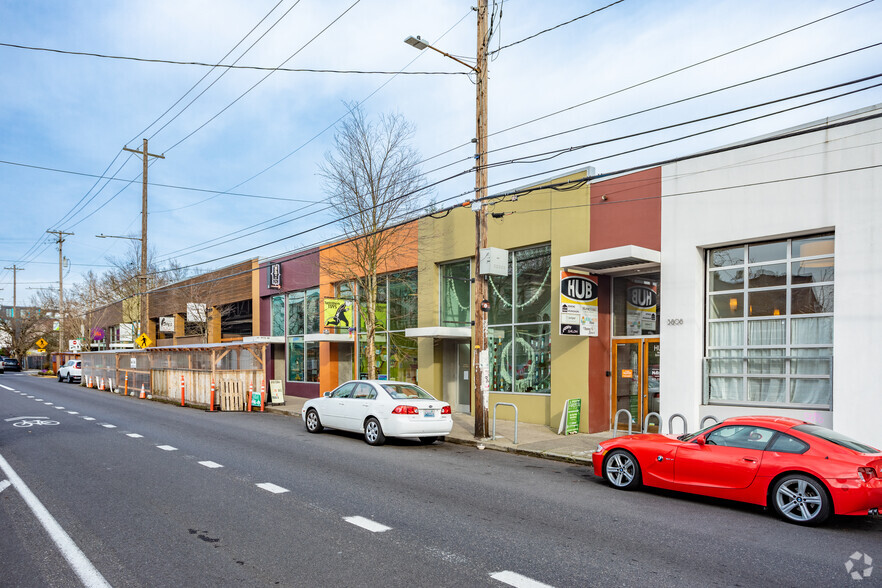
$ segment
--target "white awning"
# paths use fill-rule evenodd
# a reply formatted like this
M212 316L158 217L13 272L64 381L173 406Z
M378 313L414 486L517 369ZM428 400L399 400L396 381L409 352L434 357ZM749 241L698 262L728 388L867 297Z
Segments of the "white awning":
M471 339L471 327L450 327L434 326L432 327L411 328L405 329L405 336L413 338L427 337L441 339Z
M660 252L633 245L624 246L594 251L563 256L560 259L560 267L566 270L577 270L595 274L604 274L612 276L643 272L660 269Z
M242 338L242 343L269 343L282 344L286 341L284 336L247 336Z
M306 334L303 339L307 342L321 342L344 343L354 344L354 338L347 334L321 333L316 334Z

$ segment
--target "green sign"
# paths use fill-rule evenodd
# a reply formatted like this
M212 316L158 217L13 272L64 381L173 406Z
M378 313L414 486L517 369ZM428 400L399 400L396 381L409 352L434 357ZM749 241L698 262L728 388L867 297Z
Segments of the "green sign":
M568 399L565 409L565 433L566 435L578 433L580 424L581 406L581 399Z
M251 407L261 407L261 394L259 390L253 390L251 397Z

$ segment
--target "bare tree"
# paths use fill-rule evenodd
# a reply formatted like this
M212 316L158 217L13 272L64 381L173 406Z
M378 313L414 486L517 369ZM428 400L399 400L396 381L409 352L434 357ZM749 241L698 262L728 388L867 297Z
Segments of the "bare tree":
M413 224L392 229L392 227L414 216L426 185L418 167L420 155L409 143L414 133L414 127L399 114L380 115L377 121L369 121L359 106L347 105L351 114L342 124L335 135L333 149L327 153L319 169L329 201L338 216L337 223L344 236L344 244L332 251L322 269L336 282L349 282L357 285L356 306L365 326L368 378L376 378L375 336L377 324L377 276L393 266L397 256L407 253L403 249L412 239Z

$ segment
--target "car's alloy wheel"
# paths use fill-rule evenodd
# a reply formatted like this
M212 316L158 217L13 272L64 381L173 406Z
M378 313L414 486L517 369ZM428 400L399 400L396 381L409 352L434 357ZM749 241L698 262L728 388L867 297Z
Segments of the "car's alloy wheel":
M306 414L305 422L307 431L311 433L317 433L322 432L323 428L316 410L312 409L309 409Z
M378 420L371 416L366 422L364 432L365 440L369 445L376 446L382 445L385 441L385 436Z
M604 463L604 474L608 482L615 487L624 490L629 490L638 487L641 482L641 477L639 464L634 456L628 452L623 450L613 450L607 457Z
M72 375L68 374L66 382L70 384L73 383L73 379Z
M793 474L784 477L775 484L772 497L772 503L776 512L786 521L804 525L813 525L820 524L830 516L830 503L826 490L818 481L805 475Z

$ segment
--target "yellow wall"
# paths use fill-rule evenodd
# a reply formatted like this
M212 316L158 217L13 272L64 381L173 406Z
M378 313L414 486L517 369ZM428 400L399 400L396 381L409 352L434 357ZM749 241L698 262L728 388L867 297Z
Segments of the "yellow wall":
M505 202L489 205L489 213L506 213L500 220L488 216L488 246L506 249L516 249L550 243L551 247L551 395L531 395L507 393L495 393L490 396L490 412L495 402L511 402L518 405L520 421L548 425L556 430L567 398L582 398L582 430L587 431L588 383L588 338L559 336L559 296L560 256L589 251L589 188L588 184L569 191L541 190L520 196L516 202ZM468 206L451 211L444 219L424 218L419 221L419 327L438 326L440 313L439 264L475 256L475 214ZM421 385L438 397L443 386L441 342L423 338L419 343L419 365L418 378ZM509 408L499 407L499 420L513 420L513 411ZM584 171L552 181L578 180L585 177Z

